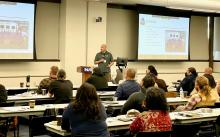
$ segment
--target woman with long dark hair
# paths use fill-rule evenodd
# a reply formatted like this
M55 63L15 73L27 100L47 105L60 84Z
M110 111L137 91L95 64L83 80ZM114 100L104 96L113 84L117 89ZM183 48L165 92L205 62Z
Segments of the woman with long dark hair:
M76 97L74 101L67 108L64 112L62 120L62 128L66 130L71 130L72 136L88 137L107 137L110 135L109 134L107 130L107 125L105 121L107 117L104 106L102 105L96 92L96 88L92 85L88 83L85 83L81 85L81 86L77 91Z
M148 110L138 115L136 119L134 120L130 126L130 130L132 133L143 132L170 131L172 126L171 120L169 116L168 107L164 91L163 91L160 89L155 87L151 87L147 89L146 93L146 97L145 104L146 102L146 107Z

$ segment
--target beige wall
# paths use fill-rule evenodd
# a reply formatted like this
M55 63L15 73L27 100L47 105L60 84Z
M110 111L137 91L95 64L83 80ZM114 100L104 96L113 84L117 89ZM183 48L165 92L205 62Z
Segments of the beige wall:
M107 42L109 50L113 53L114 57L120 56L129 57L129 59L135 59L136 55L137 39L137 16L135 11L129 10L121 9L107 8ZM164 79L168 85L172 85L172 82L183 78L187 68L193 66L197 69L197 71L202 73L205 67L208 67L208 61L198 62L168 62L162 61L160 62L129 62L128 67L136 68L138 72L137 80L140 81L144 76L148 65L154 65L157 69L159 73L159 77ZM208 47L207 26L207 17L192 16L191 20L190 29L191 27L190 36L190 50L191 54L190 55L191 59L198 60L208 60ZM112 67L112 74L114 78L116 74L115 70L116 67ZM219 74L215 74L216 77L219 77Z
M82 80L81 79L82 77L80 73L76 72L76 67L85 65L94 66L94 60L95 54L99 51L101 43L106 43L106 10L107 6L105 3L93 2L88 2L84 0L63 0L61 6L61 14L62 18L61 23L62 27L61 28L60 44L61 66L65 69L70 80L76 85L80 85ZM96 17L102 17L102 22L95 22Z
M36 21L35 34L37 59L59 59L59 22L60 18L59 13L60 13L59 8L60 10L60 4L56 3L40 2L37 3L36 17Z
M74 85L81 85L81 74L76 72L76 67L82 65L93 65L94 56L99 50L101 44L107 42L109 50L113 53L114 57L121 56L129 56L133 59L136 55L133 53L135 49L137 41L136 37L137 33L135 23L135 13L129 10L117 9L107 9L106 3L94 2L88 2L85 0L62 0L62 2L59 6L55 4L49 5L52 3L40 3L38 8L40 7L46 10L47 4L49 8L47 10L53 11L56 13L45 13L52 16L60 15L58 23L56 17L51 17L48 22L44 22L48 27L55 27L52 25L48 25L47 23L51 24L53 19L58 25L59 30L53 31L49 28L50 34L42 30L43 20L48 17L39 14L44 14L39 11L37 18L39 19L38 24L39 29L37 33L37 45L51 46L55 42L59 47L59 56L60 62L18 62L0 63L0 76L24 76L20 78L0 78L1 82L7 86L15 86L19 85L20 81L25 81L25 76L28 75L40 76L31 79L31 85L39 84L38 83L44 76L48 75L49 68L53 65L57 65L66 70L68 76L67 78L73 81ZM208 62L129 62L127 66L135 68L139 71L137 76L138 82L145 74L145 70L149 64L155 65L159 72L159 76L167 81L167 84L171 85L171 82L184 77L185 70L189 67L194 66L199 72L203 72L203 69L208 66ZM191 49L192 51L196 51L194 59L207 59L206 40L201 37L197 37L197 32L199 28L193 30L196 37L190 39L200 40L201 43L192 42L195 49ZM214 63L215 71L220 72L220 63ZM115 77L117 68L113 65L112 70L112 76ZM94 22L96 17L102 17L102 22L98 23ZM57 34L53 35L53 33L59 32L58 39L49 38L51 37L57 37ZM45 51L50 52L54 52L54 48L49 48ZM42 31L42 36L48 37L45 42L43 38L39 38L41 34ZM220 80L220 74L215 74L215 76ZM42 56L46 54L42 51ZM198 20L197 25L200 23ZM206 49L203 51L200 49ZM205 25L204 21L202 24ZM201 18L201 20L205 20Z
M209 55L208 53L209 49L208 44L208 33L207 35L208 27L208 22L207 17L193 16L191 17L190 26L190 59L193 60L207 60L209 59Z
M13 77L11 78L0 78L0 83L4 84L7 87L14 87L19 86L20 81L21 82L25 82L26 80L26 76L28 75L35 76L39 76L37 77L31 77L31 86L38 85L39 81L43 78L49 75L49 71L51 66L54 65L60 66L60 63L58 62L4 62L6 63L2 62L0 64L0 77Z
M88 37L86 54L87 58L87 65L92 66L94 65L94 60L96 53L100 51L100 48L101 44L106 43L106 25L107 23L106 18L107 14L106 9L107 9L107 5L106 3L94 2L88 2L88 21L87 19L88 25L88 31L87 35ZM102 18L102 22L96 22L96 18L98 17L100 17Z
M37 57L40 59L58 59L58 43L59 15L59 4L43 2L38 2L37 8L36 19L36 26L35 30L36 42ZM37 85L41 79L48 76L49 72L51 66L54 65L60 66L60 62L49 62L51 61L43 62L33 62L11 61L1 61L0 64L0 83L4 84L7 87L12 87L19 86L20 81L21 82L25 82L25 77L28 75L35 76L37 77L31 77L31 84L32 86ZM8 78L5 77L10 77Z
M137 16L135 11L131 10L120 9L108 8L107 11L107 41L108 49L112 52L115 59L118 57L128 57L128 59L136 59L137 48L138 38L138 25Z

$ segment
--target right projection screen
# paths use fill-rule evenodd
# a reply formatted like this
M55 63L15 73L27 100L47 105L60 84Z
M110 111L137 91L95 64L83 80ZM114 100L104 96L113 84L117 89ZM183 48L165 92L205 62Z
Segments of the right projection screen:
M185 17L163 16L159 15L143 14L139 14L139 18L138 47L138 60L188 60L189 58L189 32L190 18Z

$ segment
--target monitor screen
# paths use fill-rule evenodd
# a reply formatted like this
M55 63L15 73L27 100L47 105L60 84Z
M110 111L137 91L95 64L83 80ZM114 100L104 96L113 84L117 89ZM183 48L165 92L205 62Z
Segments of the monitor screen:
M142 14L141 14L140 12L139 16L139 20L138 47L138 60L188 60L189 58L189 32L190 18L186 17L163 16L162 15Z
M31 3L8 2L5 1L0 1L0 42L1 40L0 49L0 59L33 59L34 57L34 32L35 12L35 4Z

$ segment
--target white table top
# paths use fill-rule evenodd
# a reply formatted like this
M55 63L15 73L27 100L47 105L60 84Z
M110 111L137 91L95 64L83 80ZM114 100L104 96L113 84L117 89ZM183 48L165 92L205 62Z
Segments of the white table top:
M36 105L35 108L31 109L29 109L29 106L22 106L4 107L0 107L0 117L17 116L22 116L43 114L44 111L48 108L56 108L56 109L60 108L64 108L69 104L46 104L42 105ZM103 105L107 108L107 107L111 107L114 109L121 109L121 108L124 104L127 101L102 101ZM48 98L48 96L36 95L37 96L33 95L34 96L29 97L31 96L9 96L9 99L7 99L12 101L17 99L18 101L20 98L20 101L25 100L27 101L33 99L39 98L43 99ZM187 99L175 98L169 98L167 99L169 104L182 104L187 102Z
M216 108L218 109L212 109L212 112L210 113L205 113L201 111L202 109L192 111L178 112L170 112L170 116L173 123L183 123L181 124L188 123L198 122L207 121L211 121L216 120L216 119L220 114L220 108ZM107 118L106 122L108 127L109 132L110 131L114 130L129 129L129 126L134 118L128 118L125 115L121 115L121 116ZM54 122L45 123L45 127L50 131L58 134L64 136L70 135L72 133L65 132L67 131L61 129L61 127L56 125L56 121L52 121ZM129 121L123 121L119 119L125 119L127 118L128 120ZM184 116L185 113L188 116Z
M16 90L25 89L34 90L38 89L38 87L6 87L6 90Z
M115 94L116 91L106 91L100 92L102 91L97 91L98 96L101 98L112 98ZM73 90L73 98L77 97L76 96L77 90Z
M47 95L46 95L38 94L40 95L34 94L29 93L31 92L26 92L22 94L12 95L14 96L8 96L7 102L13 102L11 101L16 102L28 102L30 100L43 99L47 99L51 98Z

